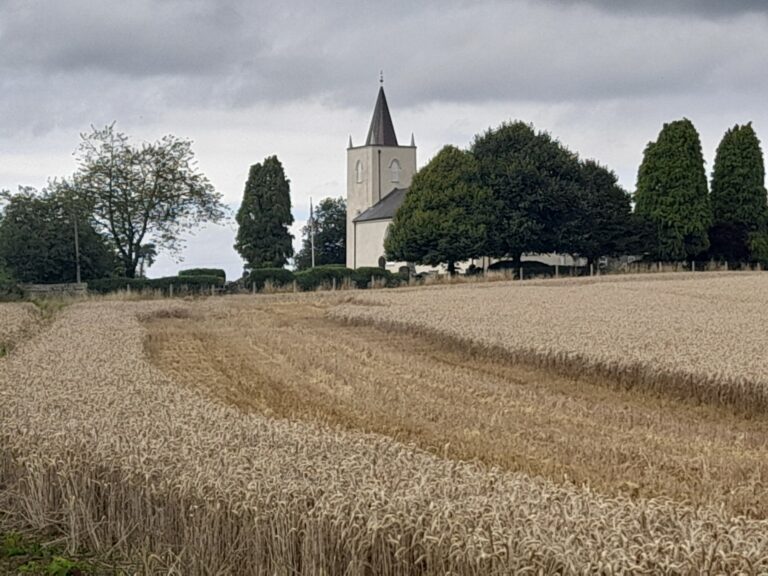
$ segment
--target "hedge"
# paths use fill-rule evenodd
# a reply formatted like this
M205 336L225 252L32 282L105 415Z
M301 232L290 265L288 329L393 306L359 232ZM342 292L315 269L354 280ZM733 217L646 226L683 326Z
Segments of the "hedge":
M314 290L323 286L332 286L335 279L336 285L339 286L348 278L356 283L354 276L355 271L338 265L329 265L327 266L319 266L298 272L294 275L298 286L304 291Z
M396 277L389 271L379 267L360 267L354 271L353 280L356 284L358 288L365 288L369 287L372 277L377 283L382 282L387 286L391 286L396 284Z
M212 276L195 275L191 276L176 276L151 279L141 278L106 278L88 281L88 287L91 292L106 293L124 290L130 287L131 290L140 291L147 289L168 291L171 285L180 292L193 290L197 291L223 286L225 280L220 276Z
M290 284L294 281L294 273L290 270L282 268L260 268L251 271L246 281L246 286L250 289L255 285L258 290L262 290L266 282L270 282L273 286L278 287Z
M225 270L221 269L209 268L195 268L191 269L183 270L178 273L178 276L182 277L195 276L214 276L219 277L226 280L226 274Z

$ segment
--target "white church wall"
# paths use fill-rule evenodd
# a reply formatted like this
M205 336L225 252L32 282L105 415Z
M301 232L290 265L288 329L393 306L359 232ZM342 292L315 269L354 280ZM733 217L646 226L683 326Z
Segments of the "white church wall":
M390 220L379 220L377 221L359 222L354 225L353 235L357 237L356 252L353 256L351 267L378 267L380 257L384 256L384 241ZM388 262L387 269L393 269ZM394 267L395 272L398 267Z

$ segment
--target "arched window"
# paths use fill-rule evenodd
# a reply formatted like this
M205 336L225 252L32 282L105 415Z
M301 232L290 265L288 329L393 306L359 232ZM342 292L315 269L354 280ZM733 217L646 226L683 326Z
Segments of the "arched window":
M382 269L385 269L386 267L386 260L385 256L380 256L378 260L378 267Z
M359 159L356 164L355 170L356 176L356 182L358 183L362 183L363 181L363 165L362 163Z
M390 181L394 183L400 183L401 166L398 160L394 159L390 164L389 168L390 170Z

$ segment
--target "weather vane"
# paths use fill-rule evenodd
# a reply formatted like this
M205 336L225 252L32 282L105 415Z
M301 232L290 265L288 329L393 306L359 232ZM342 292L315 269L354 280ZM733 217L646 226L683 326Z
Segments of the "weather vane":
M383 85L384 79L383 74L383 70L380 70L380 84Z

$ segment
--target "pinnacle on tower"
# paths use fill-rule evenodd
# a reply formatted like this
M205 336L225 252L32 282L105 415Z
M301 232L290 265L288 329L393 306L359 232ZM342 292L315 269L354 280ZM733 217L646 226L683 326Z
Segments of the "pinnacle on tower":
M398 146L397 140L383 87L384 86L380 86L375 107L366 142L366 146Z

